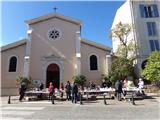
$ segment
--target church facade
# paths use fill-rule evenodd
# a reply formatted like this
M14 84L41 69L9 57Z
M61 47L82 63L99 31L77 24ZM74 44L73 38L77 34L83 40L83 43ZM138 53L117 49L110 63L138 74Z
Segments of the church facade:
M78 20L73 19L60 14L55 13L43 16L33 19L25 21L29 27L27 33L29 38L1 47L1 70L2 68L1 77L1 95L18 95L18 86L16 82L16 76L22 76L31 77L32 84L38 84L42 82L46 88L48 86L49 82L53 82L54 87L59 88L61 82L65 83L68 81L73 82L72 76L80 74L85 75L88 81L93 81L97 84L101 82L101 74L108 74L109 68L110 70L111 60L110 56L111 48L81 38L81 29L82 23Z

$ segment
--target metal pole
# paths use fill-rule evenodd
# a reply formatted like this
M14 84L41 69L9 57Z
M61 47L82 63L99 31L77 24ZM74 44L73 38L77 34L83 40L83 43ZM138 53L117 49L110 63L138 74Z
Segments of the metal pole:
M8 100L8 104L11 104L11 96L9 96Z
M82 102L82 95L80 91L80 105L84 104Z
M54 104L54 95L53 93L51 98L52 104Z
M106 96L105 98L106 94L103 94L104 98L104 104L107 105L106 98Z
M132 94L132 104L135 105L133 94L133 91Z

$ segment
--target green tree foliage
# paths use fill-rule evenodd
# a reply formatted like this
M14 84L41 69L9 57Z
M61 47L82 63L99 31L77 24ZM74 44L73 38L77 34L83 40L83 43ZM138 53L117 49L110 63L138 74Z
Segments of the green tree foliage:
M87 80L85 76L83 75L75 75L77 76L73 76L73 78L74 82L75 82L80 85L83 86Z
M114 83L115 79L123 79L128 76L134 76L134 72L133 71L134 69L133 62L135 59L137 55L137 51L138 47L136 41L135 41L132 39L130 39L130 35L132 34L133 30L132 26L128 24L123 24L120 22L111 30L110 37L113 39L111 40L116 40L119 44L118 48L115 54L113 55L118 56L114 58L112 62L112 66L110 74L110 80L111 78Z
M105 80L105 81L109 79L109 76L106 74L102 74L101 76L101 80Z
M24 82L25 83L27 84L25 85L29 85L31 82L31 78L24 77L22 76L18 76L16 79L17 83L20 84Z
M112 74L114 77L112 78L116 79L114 78L119 79L124 79L128 76L133 76L133 69L134 71L133 67L132 63L133 65L132 61L126 58L122 57L117 57L119 58L114 59L112 63Z
M160 52L158 51L154 51L156 52L152 52L149 57L147 61L147 63L144 70L141 71L141 75L146 79L152 81L160 81Z
M101 77L102 81L104 78L105 81L109 80L113 83L115 83L118 78L118 73L115 73L117 72L113 70L111 71L110 72L107 76L107 74L102 74Z
M123 24L120 22L111 30L110 34L110 38L112 38L112 40L116 40L119 44L120 43L118 47L117 52L115 54L118 56L131 59L132 60L134 60L136 58L136 54L138 47L136 43L137 42L132 39L130 39L130 35L132 34L133 29L131 25L129 24Z

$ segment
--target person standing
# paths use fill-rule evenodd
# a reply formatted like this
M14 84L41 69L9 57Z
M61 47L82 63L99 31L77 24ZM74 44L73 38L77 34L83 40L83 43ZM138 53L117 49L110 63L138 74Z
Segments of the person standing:
M44 88L44 86L42 82L41 82L39 86L39 90L42 91Z
M138 89L139 87L139 92L143 95L145 95L144 91L142 90L144 87L144 82L142 78L139 78Z
M126 88L128 88L128 80L126 79L124 79L123 83L123 87Z
M77 103L78 91L78 87L76 82L74 82L72 86L72 103Z
M25 82L22 82L19 89L19 95L20 93L19 101L21 102L24 97L26 89L27 89L26 84Z
M138 88L141 89L145 88L144 87L144 80L143 82L142 78L139 78Z
M62 100L63 97L64 87L63 83L61 83L60 88L60 96Z
M42 82L41 82L39 86L39 89L41 92L44 88L44 86ZM37 97L40 99L44 98L43 97L43 94L41 93L39 93Z
M67 83L65 87L66 94L66 98L68 101L71 100L71 86L69 81L67 81Z
M51 83L50 81L48 90L49 92L49 99L50 101L54 92L54 88L52 82Z
M122 82L119 80L117 80L115 84L115 91L116 93L115 94L118 100L121 101L122 87Z

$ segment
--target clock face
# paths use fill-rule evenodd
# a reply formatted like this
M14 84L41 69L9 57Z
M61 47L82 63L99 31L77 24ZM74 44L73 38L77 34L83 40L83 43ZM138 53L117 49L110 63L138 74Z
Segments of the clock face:
M59 30L55 28L51 29L48 33L48 36L50 40L56 40L60 38L61 37L61 33L60 30Z

